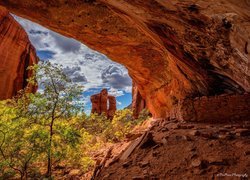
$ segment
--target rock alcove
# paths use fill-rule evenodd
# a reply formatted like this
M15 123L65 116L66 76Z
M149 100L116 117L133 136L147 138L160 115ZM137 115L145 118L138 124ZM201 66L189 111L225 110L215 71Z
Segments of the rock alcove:
M215 98L226 97L216 95L225 95L231 99L229 94L234 94L244 101L235 100L234 107L238 107L237 103L243 104L244 113L248 104L250 87L249 54L249 39L250 35L249 20L249 1L243 0L238 2L231 0L194 1L190 0L186 1L176 0L172 1L154 0L141 1L119 0L106 0L84 1L75 0L69 1L56 0L52 1L46 0L7 0L0 2L0 4L13 13L41 24L55 31L83 42L92 48L103 53L115 61L125 66L128 70L141 96L145 100L150 111L155 118L176 117L189 117L184 114L194 114L195 108L180 113L180 109L185 109L188 101L197 98L202 100L197 103L203 103L201 96L210 96ZM215 100L205 102L205 108L211 102L214 107ZM218 106L217 107L223 108L228 105ZM200 116L196 114L194 120ZM231 102L225 99L225 103ZM222 115L215 115L215 118Z

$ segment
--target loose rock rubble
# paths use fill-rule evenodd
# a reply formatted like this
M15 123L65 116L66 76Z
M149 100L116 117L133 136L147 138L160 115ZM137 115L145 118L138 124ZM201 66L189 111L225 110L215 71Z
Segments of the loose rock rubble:
M111 165L104 168L96 179L125 179L123 178L132 179L200 179L198 178L212 179L216 178L219 173L233 173L250 175L250 127L248 122L242 122L231 124L188 123L172 120L158 120L160 121L153 122L151 127L143 139L141 144L137 146L129 156L124 160L119 159Z

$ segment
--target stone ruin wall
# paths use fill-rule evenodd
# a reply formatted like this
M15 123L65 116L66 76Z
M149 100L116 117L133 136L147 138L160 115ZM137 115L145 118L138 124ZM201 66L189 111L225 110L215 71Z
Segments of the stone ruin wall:
M193 99L189 99L179 102L176 108L173 108L170 114L170 118L175 118L180 120L189 121L210 122L219 123L217 122L250 121L250 94L234 95L227 95L223 94L225 95L207 97L205 96Z

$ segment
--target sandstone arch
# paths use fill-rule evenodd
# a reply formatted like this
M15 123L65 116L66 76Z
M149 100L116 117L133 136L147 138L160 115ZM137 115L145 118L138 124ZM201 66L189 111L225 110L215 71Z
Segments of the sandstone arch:
M196 1L190 0L185 1L179 0L167 1L161 0L64 0L1 0L0 3L13 13L41 24L51 29L67 36L72 37L105 54L113 60L126 66L130 75L137 85L142 97L146 99L147 105L154 117L167 117L171 108L177 104L179 100L205 95L212 95L226 93L242 93L250 91L249 53L250 45L250 30L249 26L250 12L249 0L213 0L209 1L203 0Z

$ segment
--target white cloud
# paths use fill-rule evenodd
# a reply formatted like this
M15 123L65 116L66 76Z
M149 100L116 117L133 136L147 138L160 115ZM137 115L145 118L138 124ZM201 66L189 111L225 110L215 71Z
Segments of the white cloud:
M125 93L121 90L116 89L112 88L111 87L108 91L108 94L116 97L123 96L124 94Z
M117 100L116 101L118 105L122 105L122 102L121 102Z

